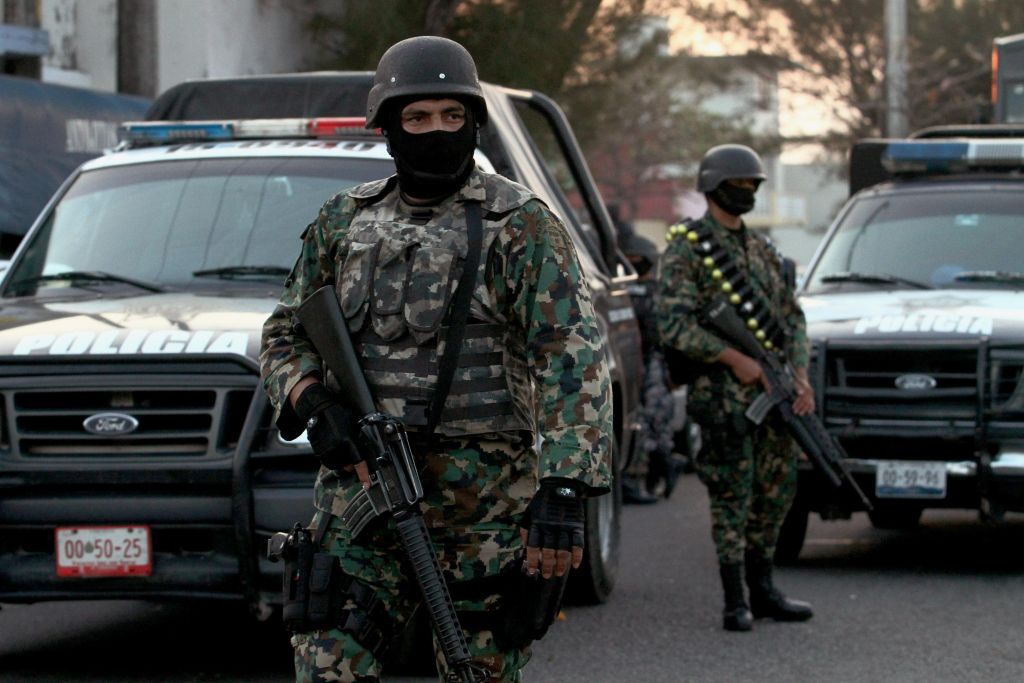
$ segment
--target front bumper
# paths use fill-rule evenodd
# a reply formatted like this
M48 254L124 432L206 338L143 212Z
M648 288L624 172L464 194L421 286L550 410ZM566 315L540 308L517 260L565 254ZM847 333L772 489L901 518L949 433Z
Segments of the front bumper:
M849 458L844 461L846 467L873 504L880 501L887 506L911 506L923 508L989 509L1020 512L1024 510L1024 447L1002 448L993 456L984 456L969 460L945 461L946 479L946 495L942 498L879 498L876 494L876 472L884 460L867 458ZM824 512L839 510L856 511L863 508L849 491L833 488L809 462L801 461L798 490L801 497L813 511Z
M266 542L273 533L288 529L296 522L307 523L312 517L312 481L303 481L300 485L253 488L251 544L244 550L237 544L232 498L223 491L150 494L119 492L66 495L28 494L0 497L0 602L19 603L68 599L183 599L256 600L264 604L280 604L280 566L264 558ZM152 548L152 574L142 577L67 578L57 576L54 534L58 526L141 525L150 527ZM256 553L255 574L247 585L242 564L249 551Z

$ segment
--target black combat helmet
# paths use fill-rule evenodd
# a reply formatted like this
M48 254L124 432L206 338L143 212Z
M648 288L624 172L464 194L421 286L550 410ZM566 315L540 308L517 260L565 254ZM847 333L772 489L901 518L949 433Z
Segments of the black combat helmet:
M698 172L697 187L698 192L707 193L714 191L724 180L735 179L753 179L759 182L766 179L762 162L758 154L752 149L746 146L737 144L725 144L711 148L701 160Z
M487 111L474 60L468 51L460 44L445 38L434 36L419 36L400 41L392 46L382 55L375 73L374 82L367 99L366 128L380 127L379 114L390 99L412 96L465 98L469 100L477 123L483 126L487 119Z

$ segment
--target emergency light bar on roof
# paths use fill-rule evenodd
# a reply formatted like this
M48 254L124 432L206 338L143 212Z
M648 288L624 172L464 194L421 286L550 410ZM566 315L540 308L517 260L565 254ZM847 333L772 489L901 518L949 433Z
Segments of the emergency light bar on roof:
M1024 168L1024 139L1000 139L980 140L921 140L890 142L882 154L881 163L886 170L894 174L946 174L985 170L994 171L1008 171Z
M125 142L130 146L156 145L191 142L284 138L330 138L342 136L380 136L379 130L365 130L365 117L324 117L319 118L263 119L212 121L187 121L183 122L167 121L128 122L122 125Z

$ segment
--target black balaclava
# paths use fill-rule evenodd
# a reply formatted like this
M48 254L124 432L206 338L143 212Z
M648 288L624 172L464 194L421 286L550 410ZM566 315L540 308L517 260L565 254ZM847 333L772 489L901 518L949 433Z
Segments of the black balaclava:
M464 124L458 131L450 132L441 130L415 134L406 132L401 125L401 111L407 104L427 97L413 97L396 100L388 113L384 130L387 137L389 152L394 158L401 191L408 196L419 199L437 199L453 194L460 188L474 168L473 154L477 144L477 127L472 107L469 102L458 100L464 105L466 112Z
M730 215L739 216L749 212L754 208L756 190L737 186L724 181L706 196Z

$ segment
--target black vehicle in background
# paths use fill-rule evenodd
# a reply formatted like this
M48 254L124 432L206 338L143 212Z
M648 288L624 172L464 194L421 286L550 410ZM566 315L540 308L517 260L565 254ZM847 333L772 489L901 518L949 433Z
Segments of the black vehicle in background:
M121 122L142 118L152 101L145 98L53 84L20 77L0 75L0 258L8 258L44 206L66 177L81 164L102 154L118 142L117 131Z
M371 74L325 73L188 82L156 99L145 122L130 125L120 151L84 164L64 183L19 246L0 288L0 603L74 599L215 599L246 602L262 618L280 601L280 566L263 558L267 537L311 516L316 461L303 441L283 442L271 421L271 411L258 377L259 334L298 252L301 232L327 198L351 185L394 173L382 136L362 129L361 117ZM538 93L484 85L490 116L478 162L532 188L566 221L588 279L606 339L615 403L616 472L630 454L641 373L639 335L625 285L636 276L616 249L613 227L564 115L550 99ZM616 491L588 503L586 563L569 584L577 601L603 602L615 584L622 493Z
M984 518L998 520L1006 511L1024 511L1024 177L1024 130L1005 125L944 127L925 130L905 140L867 140L857 144L851 156L851 197L834 222L809 265L798 294L807 317L812 347L811 377L816 387L819 415L848 452L848 466L875 506L868 516L877 528L915 526L926 508L978 509ZM800 471L797 499L782 531L777 558L793 561L801 552L809 513L816 512L826 519L846 518L864 507L845 492L837 492L807 466Z

